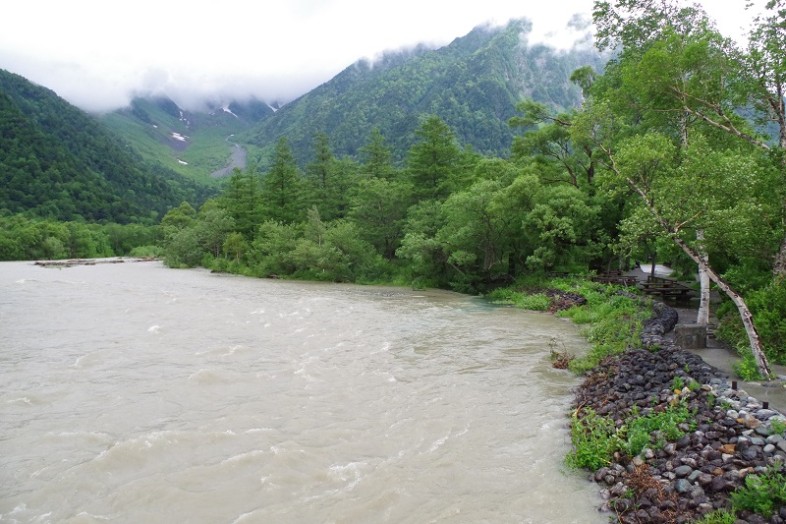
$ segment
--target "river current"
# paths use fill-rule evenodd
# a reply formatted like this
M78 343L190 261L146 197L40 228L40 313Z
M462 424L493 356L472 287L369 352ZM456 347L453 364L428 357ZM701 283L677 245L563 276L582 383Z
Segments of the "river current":
M170 270L155 262L131 262L53 269L22 262L0 263L0 522L137 523L600 523L598 488L583 473L566 470L562 461L570 446L566 415L576 378L549 365L550 346L580 354L587 348L574 325L553 316L491 306L481 300L449 292L266 280L213 274L203 270Z

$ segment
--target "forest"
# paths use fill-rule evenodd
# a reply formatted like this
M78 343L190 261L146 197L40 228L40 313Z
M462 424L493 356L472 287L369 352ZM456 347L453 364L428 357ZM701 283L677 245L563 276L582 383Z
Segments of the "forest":
M435 113L420 116L413 144L404 152L394 150L378 126L370 131L357 155L335 155L330 134L313 128L310 162L299 164L288 136L279 136L267 167L236 170L221 193L196 207L186 201L168 211L157 226L63 223L11 216L1 217L0 250L3 259L85 255L76 239L85 244L88 256L137 252L160 255L170 267L203 266L215 271L263 277L435 287L476 294L559 273L585 275L630 267L638 261L668 263L686 280L694 280L703 297L713 288L724 298L716 313L722 319L721 333L730 343L751 352L762 374L768 375L767 360L786 364L786 90L786 7L783 0L772 0L754 23L744 46L722 35L702 10L673 3L633 2L594 2L598 49L615 53L602 72L591 66L577 68L570 77L582 94L580 106L562 111L528 98L521 101L509 123L513 137L509 152L485 155L460 142L454 129Z

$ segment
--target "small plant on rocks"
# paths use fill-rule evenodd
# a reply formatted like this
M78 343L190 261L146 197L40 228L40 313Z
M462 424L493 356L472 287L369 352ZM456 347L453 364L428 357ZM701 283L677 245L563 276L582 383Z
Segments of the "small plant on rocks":
M719 509L707 514L699 520L695 521L695 524L734 524L737 520L737 519L734 513L724 509Z
M737 511L746 510L768 517L781 507L786 505L786 477L780 466L769 467L764 473L748 475L745 479L745 485L731 494L732 507Z
M786 421L780 418L770 418L770 427L773 434L779 435L783 435L786 430Z
M669 406L666 410L639 417L636 410L633 417L627 424L627 438L625 444L625 449L631 457L640 454L652 441L652 436L656 435L655 448L662 448L666 441L676 441L684 435L684 431L680 430L680 425L691 420L692 415L686 406L681 404L677 406Z
M550 359L554 368L559 369L567 369L572 361L576 356L569 352L565 348L556 338L552 338L549 343L550 351Z

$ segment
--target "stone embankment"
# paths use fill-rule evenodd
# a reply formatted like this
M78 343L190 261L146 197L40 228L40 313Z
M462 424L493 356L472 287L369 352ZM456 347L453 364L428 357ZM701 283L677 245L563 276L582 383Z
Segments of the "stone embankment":
M663 336L677 323L677 311L660 303L653 319L646 325L642 337L645 347L659 347L658 351L632 350L619 356L607 358L590 374L576 391L575 408L579 416L590 408L599 415L610 417L619 428L635 413L641 416L665 411L668 406L687 406L692 414L690 420L680 425L683 436L674 442L646 447L638 456L631 458L620 452L615 453L613 462L592 474L592 479L602 486L601 493L605 501L603 509L614 513L620 523L675 523L692 522L717 509L730 508L730 493L744 484L746 475L764 473L769 466L786 463L786 440L782 432L786 418L741 390L734 389L727 378L696 355L678 348ZM786 523L786 506L768 518L748 513L738 514L737 523ZM676 384L684 384L683 389L673 389Z

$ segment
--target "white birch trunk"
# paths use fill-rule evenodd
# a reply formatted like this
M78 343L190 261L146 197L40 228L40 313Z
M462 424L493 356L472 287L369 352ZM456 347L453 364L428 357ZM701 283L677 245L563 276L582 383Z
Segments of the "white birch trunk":
M700 229L696 231L696 236L698 243L698 253L703 263L698 265L698 272L700 287L700 296L699 307L697 315L696 324L702 326L706 326L709 324L710 310L710 278L705 267L709 267L708 256L704 243L704 230Z

